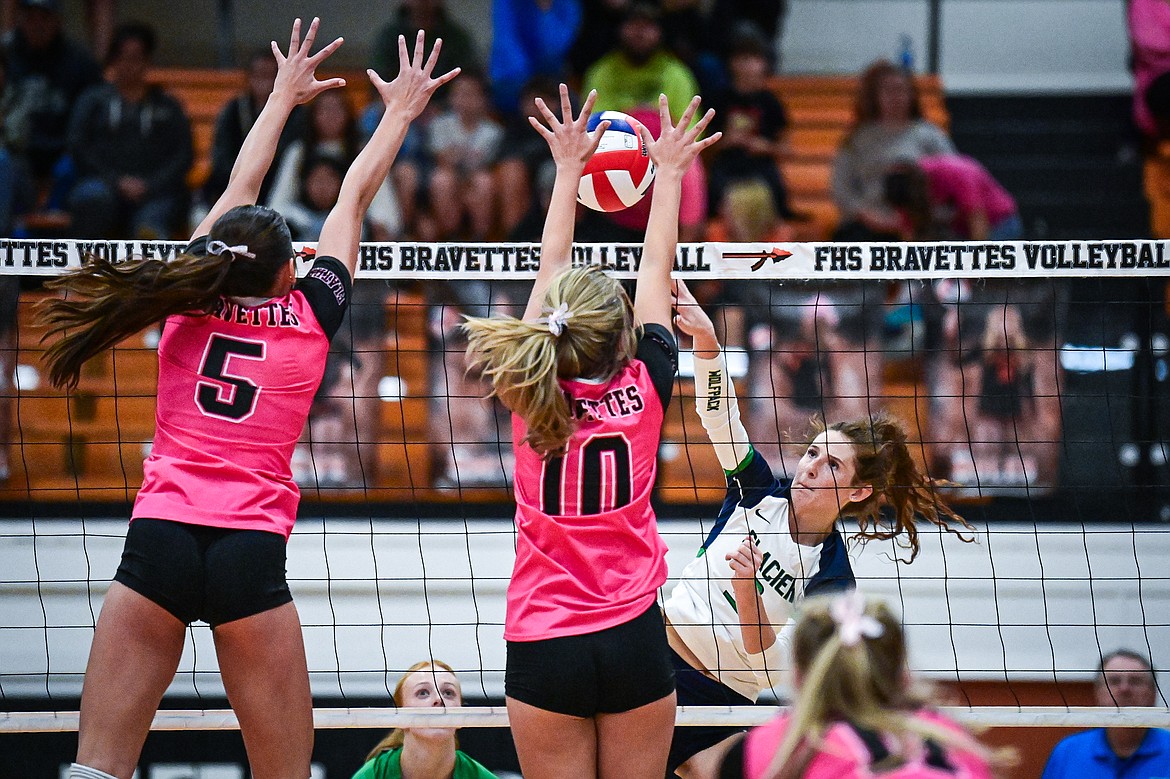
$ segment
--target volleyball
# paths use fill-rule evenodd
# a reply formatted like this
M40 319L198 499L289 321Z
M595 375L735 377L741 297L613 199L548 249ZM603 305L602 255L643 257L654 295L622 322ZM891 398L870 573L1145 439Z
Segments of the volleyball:
M602 121L608 120L611 124L604 133L596 150L583 171L578 188L578 201L593 210L611 212L630 207L640 201L653 181L655 169L639 131L645 126L629 115L615 111L604 111L590 116L587 127L592 133Z

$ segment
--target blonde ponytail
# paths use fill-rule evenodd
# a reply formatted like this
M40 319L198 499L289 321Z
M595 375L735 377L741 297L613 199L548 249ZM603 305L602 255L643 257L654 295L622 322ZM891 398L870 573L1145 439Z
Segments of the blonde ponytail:
M468 318L464 325L469 341L467 352L469 370L480 371L492 384L490 395L499 398L505 407L525 420L528 431L525 443L541 455L554 455L563 451L575 428L574 417L558 381L562 379L587 378L605 380L612 377L633 358L636 348L632 304L619 283L593 266L565 270L552 279L544 301L545 315L533 323L510 317Z

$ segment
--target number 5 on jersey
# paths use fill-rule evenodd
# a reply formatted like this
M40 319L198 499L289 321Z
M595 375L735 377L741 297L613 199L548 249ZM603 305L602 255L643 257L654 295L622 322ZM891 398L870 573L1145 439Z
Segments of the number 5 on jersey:
M260 387L249 379L229 373L229 362L232 357L260 361L265 360L266 342L228 337L220 334L212 334L206 347L199 371L200 375L213 381L199 381L196 386L195 401L205 415L238 423L248 418L254 413Z

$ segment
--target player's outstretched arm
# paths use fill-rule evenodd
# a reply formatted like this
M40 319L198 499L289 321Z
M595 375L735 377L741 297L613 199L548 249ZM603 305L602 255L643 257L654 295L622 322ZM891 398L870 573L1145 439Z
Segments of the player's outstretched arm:
M745 427L742 423L734 386L728 374L712 321L681 279L672 284L675 310L674 323L680 331L692 337L695 360L696 407L702 423L710 438L722 468L728 473L736 471L746 461L752 450Z
M699 107L700 97L693 97L677 124L671 121L667 97L661 94L659 104L662 131L657 141L651 137L648 130L642 128L643 138L656 169L654 189L634 303L636 316L642 324L657 323L669 328L671 320L670 301L670 274L673 267L678 236L678 226L682 179L699 153L719 140L721 132L699 141L699 137L715 115L711 109L692 127L688 128Z
M386 178L411 122L420 115L437 89L457 76L461 69L456 68L436 78L431 77L441 50L442 40L437 38L428 58L425 51L425 32L420 30L416 39L413 54L409 54L404 36L399 36L399 73L392 82L384 82L372 68L366 71L385 106L385 111L370 140L351 165L344 178L338 200L326 219L318 241L317 254L336 257L346 266L352 276L356 269L362 221L376 193Z
M294 20L287 57L273 40L271 47L279 66L273 90L256 121L246 137L234 164L226 189L194 232L192 238L206 235L216 220L233 207L256 203L263 180L272 164L280 136L294 106L308 102L325 90L346 86L344 79L336 78L320 81L316 79L315 69L344 42L340 36L316 54L310 54L319 27L319 18L313 18L303 40L300 36L301 19Z
M609 125L608 121L601 122L592 134L585 129L597 95L595 90L588 95L578 116L574 117L567 87L563 82L560 86L561 118L557 118L540 97L536 98L536 105L544 119L543 123L535 117L529 117L530 123L549 145L556 168L556 176L542 236L540 265L524 316L524 320L534 320L542 314L541 308L545 293L552 279L561 271L569 266L576 218L576 194L581 174Z
M741 635L745 650L752 654L760 654L772 648L777 643L777 634L769 619L756 584L756 575L763 563L763 554L749 536L744 540L736 551L725 556L732 570L732 587L736 602L736 611L739 617Z

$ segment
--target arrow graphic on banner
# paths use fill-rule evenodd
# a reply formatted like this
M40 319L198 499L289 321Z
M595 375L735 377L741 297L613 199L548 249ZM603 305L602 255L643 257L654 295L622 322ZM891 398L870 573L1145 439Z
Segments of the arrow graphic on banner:
M773 263L777 263L789 257L794 256L792 252L775 247L767 252L726 252L721 255L725 258L742 259L753 259L758 260L751 265L751 270L755 271L764 265L766 261L770 259Z

